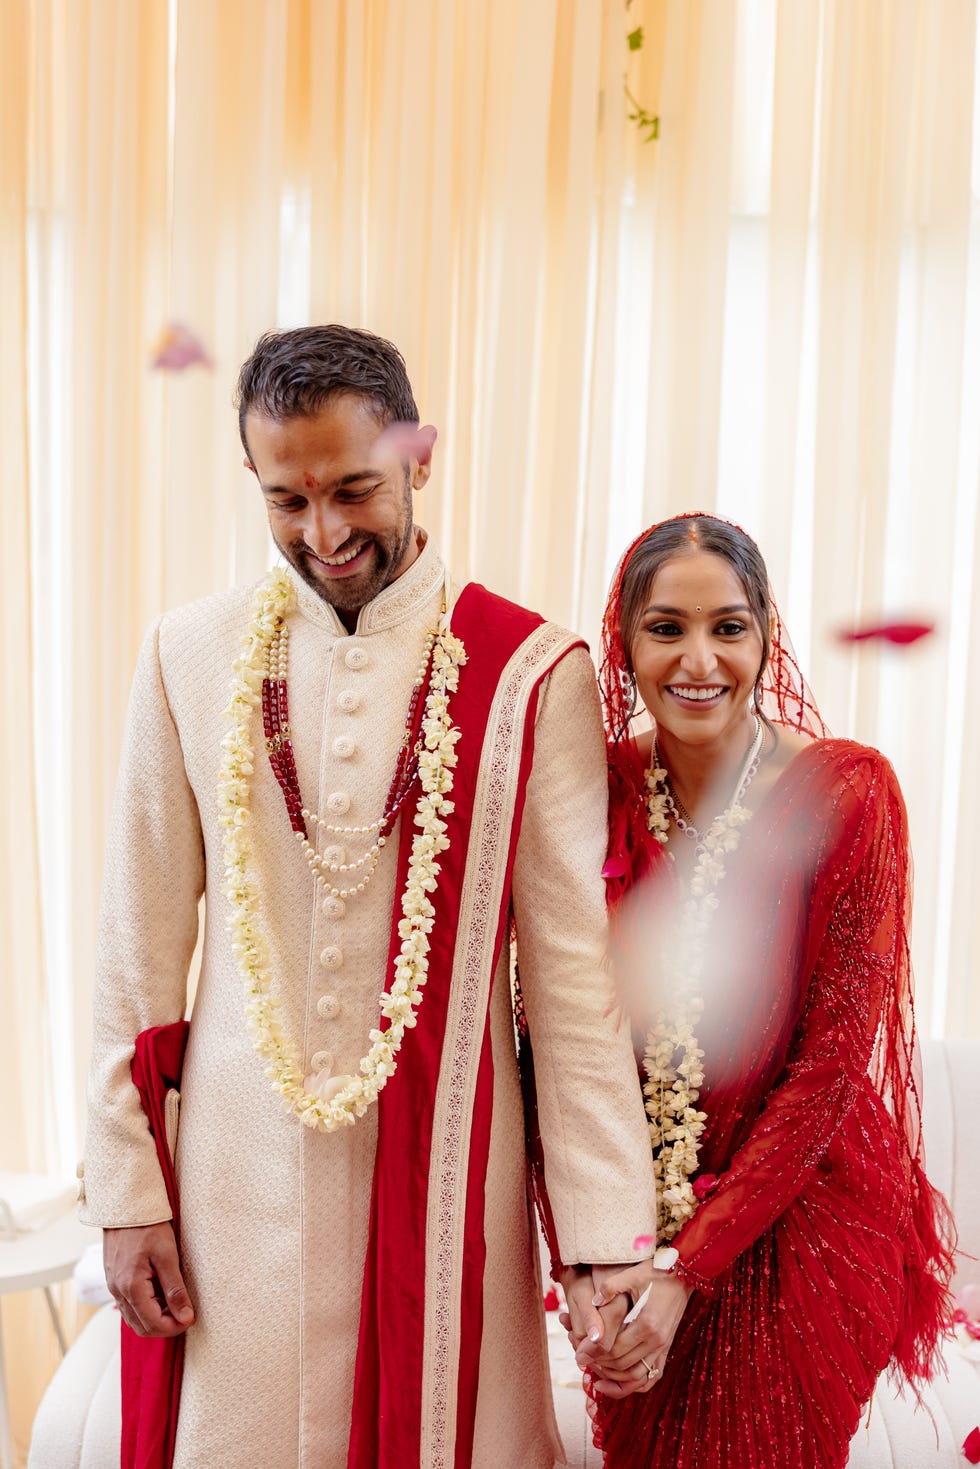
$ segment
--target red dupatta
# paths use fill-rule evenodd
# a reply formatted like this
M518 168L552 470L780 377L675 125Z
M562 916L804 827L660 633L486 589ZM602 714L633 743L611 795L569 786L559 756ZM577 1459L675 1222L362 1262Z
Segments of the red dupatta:
M510 884L534 739L534 719L541 680L578 639L471 583L453 608L452 627L468 654L450 710L460 732L449 822L450 848L441 857L425 999L418 1026L402 1046L397 1071L379 1099L379 1123L347 1469L401 1469L420 1464L463 1469L471 1463L483 1314L484 1188L489 1148L493 1077L488 1011L492 976L506 933L510 907ZM404 887L413 831L407 819L401 831L396 892ZM395 914L388 971L401 944Z

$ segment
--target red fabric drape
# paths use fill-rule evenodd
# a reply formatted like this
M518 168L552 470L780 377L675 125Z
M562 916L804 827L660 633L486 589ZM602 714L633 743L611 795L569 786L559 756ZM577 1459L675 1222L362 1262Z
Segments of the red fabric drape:
M379 1128L355 1383L348 1469L400 1469L420 1463L428 1180L434 1107L457 936L457 918L471 831L471 816L481 765L489 756L483 740L501 674L516 648L541 624L541 619L471 583L462 593L451 615L453 632L462 639L468 657L450 706L453 722L462 732L453 784L449 850L442 856L429 958L430 970L419 1025L404 1041L396 1072L379 1099ZM464 1218L461 1354L456 1390L456 1466L465 1469L471 1459L482 1326L484 1242L484 1182L488 1158L493 1082L488 1013L478 1018L483 1038L470 1141ZM510 878L519 830L525 783L533 752L536 688L522 727L514 733L521 746L520 790L508 847L496 855L508 868L496 925L494 963L504 938L509 910ZM396 892L403 890L413 831L407 820L402 829ZM389 972L401 941L393 928Z
M122 1408L121 1469L170 1469L173 1460L184 1353L184 1334L170 1338L143 1338L121 1321L121 1373ZM168 1091L178 1089L189 1027L184 1020L143 1031L136 1039L132 1073L154 1141L173 1216L174 1231L179 1246L179 1201L174 1168L165 1133L165 1102Z

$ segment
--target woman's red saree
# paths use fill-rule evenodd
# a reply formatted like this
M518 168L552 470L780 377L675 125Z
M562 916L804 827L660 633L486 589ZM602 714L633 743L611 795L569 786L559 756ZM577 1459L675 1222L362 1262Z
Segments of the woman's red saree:
M847 741L822 738L799 753L762 800L717 890L705 1014L699 1026L706 1080L698 1104L708 1115L697 1171L706 1185L718 1181L674 1240L693 1292L656 1388L620 1401L594 1400L595 1436L610 1469L694 1469L726 1463L740 1469L838 1469L880 1372L892 1366L914 1381L929 1374L946 1317L953 1233L947 1206L924 1177L908 944L909 860L904 804L891 767L878 752ZM648 873L630 903L669 901L676 882L673 869L642 829L642 775L625 740L615 755L612 877ZM633 1009L640 1044L644 1017Z

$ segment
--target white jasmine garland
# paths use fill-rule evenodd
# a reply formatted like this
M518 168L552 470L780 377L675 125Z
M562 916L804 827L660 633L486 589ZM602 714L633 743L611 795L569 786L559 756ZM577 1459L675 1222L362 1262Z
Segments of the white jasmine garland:
M751 815L739 800L753 772L751 765L736 789L731 805L716 818L698 846L688 895L681 910L677 931L664 949L664 969L670 976L671 1006L656 1011L645 1040L643 1063L646 1079L643 1089L658 1190L658 1240L670 1240L695 1212L699 1203L690 1181L697 1169L700 1143L707 1114L695 1107L705 1078L701 1065L704 1055L698 1043L697 1028L705 1004L697 992L703 971L705 937L718 901L715 890L725 874L723 856L737 850L741 828ZM655 761L646 774L647 827L661 845L667 844L670 822L668 772Z
M459 730L451 725L448 696L458 688L459 667L467 661L463 644L441 625L433 647L431 679L423 713L419 775L422 788L414 816L415 828L397 932L402 940L390 989L380 995L380 1014L390 1024L369 1031L370 1048L359 1064L361 1075L330 1078L326 1096L308 1091L299 1054L280 1026L281 1000L273 988L268 949L263 933L250 827L250 776L255 772L251 730L255 707L260 704L266 650L294 603L295 592L286 572L277 568L257 588L252 615L234 670L217 794L226 868L224 890L231 906L227 925L246 989L246 1022L256 1051L266 1063L265 1072L286 1107L306 1125L326 1133L354 1124L372 1105L394 1071L405 1030L415 1026L428 970L429 937L436 914L429 895L435 892L440 866L436 856L450 847L444 818L452 813L451 793Z

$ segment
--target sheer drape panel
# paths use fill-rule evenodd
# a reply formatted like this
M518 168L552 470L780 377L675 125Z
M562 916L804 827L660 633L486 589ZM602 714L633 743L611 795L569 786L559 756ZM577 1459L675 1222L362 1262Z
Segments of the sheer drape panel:
M32 99L38 89L36 31L28 8L17 3L6 10L0 47L0 278L3 282L3 307L0 311L0 442L4 447L3 566L0 578L0 639L4 696L0 733L3 823L0 841L0 996L5 1022L0 1029L0 1167L41 1171L56 1166L58 1115L74 1111L70 1083L64 1094L54 1077L49 1039L51 1005L46 972L35 753L35 694L37 658L51 653L40 647L35 612L45 590L32 559L32 539L47 532L31 490L37 466L31 458L30 358L28 348L28 243L32 233L32 214L44 200L49 136L32 125ZM43 1299L35 1292L6 1298L3 1316L4 1347L15 1449L26 1449L34 1407L58 1357Z
M311 103L311 316L363 321L395 337L410 360L423 414L441 427L441 475L422 503L423 514L459 568L473 570L512 594L566 609L574 582L589 391L594 217L601 186L596 159L605 13L587 0L567 0L528 8L515 3L465 7L441 1L409 10L401 3L372 8L370 25L350 7L314 6L311 17L311 71L332 80L323 109ZM610 100L619 147L623 138L621 79ZM560 481L563 493L552 499L540 488ZM618 26L618 70L621 78L623 38Z
M974 960L965 948L948 946L956 841L941 817L943 785L961 774L938 754L924 762L960 674L949 662L957 492L967 249L971 204L969 180L974 77L975 7L958 0L936 4L825 7L820 192L817 208L820 284L813 560L813 627L844 626L890 611L939 614L943 635L902 657L860 646L845 654L825 635L814 642L813 684L824 694L831 725L884 748L899 770L909 806L917 871L914 941L923 1025L929 1026L933 1005L941 1028L945 989L969 986Z
M231 404L237 367L260 333L276 323L279 275L280 213L286 179L288 16L287 0L198 0L178 7L174 80L172 204L169 297L161 297L157 310L193 327L213 357L213 373L196 370L168 377L164 435L167 492L164 536L162 605L171 606L260 573L267 560L267 532L260 498L243 474Z
M952 902L958 866L976 869L976 811L963 800L960 779L978 712L972 687L963 680L963 655L977 630L964 627L954 564L958 539L971 533L977 498L960 495L963 412L976 424L976 403L965 390L964 357L971 205L972 123L976 11L970 0L948 0L920 8L910 129L917 145L911 150L902 264L906 347L898 356L897 372L907 376L909 412L897 382L893 409L892 474L877 510L885 550L882 604L891 607L904 604L916 614L939 610L941 635L903 669L895 658L883 660L874 727L902 772L916 841L916 955L920 974L949 979L931 991L933 1012L924 1009L923 1020L939 1033L959 1033L947 1015L947 1004L959 1010L967 994L976 989L975 951L951 940L962 918ZM935 759L922 757L939 712L942 733ZM913 717L904 717L910 683L914 690Z
M774 583L782 589L790 586L798 444L807 269L809 256L816 117L815 103L819 50L820 0L801 0L796 4L778 7L774 74L767 268L768 272L764 515L767 526L766 557ZM792 605L786 615L792 619Z
M32 505L28 407L27 296L27 227L29 203L29 110L32 53L28 11L18 4L7 14L0 56L0 253L4 303L0 315L0 438L4 450L3 573L0 577L0 626L4 695L0 732L0 765L4 819L0 849L0 994L7 1023L0 1027L0 1158L5 1168L42 1169L48 1164L53 1141L51 1073L46 1033L48 1019L35 786L33 675L36 650L33 613L37 590L31 562Z
M735 59L735 5L716 6L711 0L692 0L687 5L667 4L663 37L664 57L653 227L653 301L647 336L651 346L644 495L641 519L650 520L693 507L711 510L717 503L717 455L732 159L731 120Z
M84 1118L85 1057L89 1049L90 1000L101 861L128 687L142 628L160 605L164 589L159 554L162 527L161 380L147 372L148 346L158 328L166 290L167 186L167 3L159 0L133 5L128 0L55 1L51 6L52 37L63 37L69 63L66 68L65 193L57 205L63 213L68 269L64 303L69 494L62 496L63 522L48 527L71 609L64 657L69 737L65 749L68 798L49 859L53 880L63 884L72 955L71 995L76 1031L74 1091L77 1119Z

